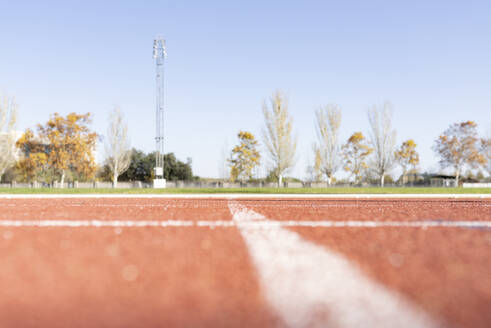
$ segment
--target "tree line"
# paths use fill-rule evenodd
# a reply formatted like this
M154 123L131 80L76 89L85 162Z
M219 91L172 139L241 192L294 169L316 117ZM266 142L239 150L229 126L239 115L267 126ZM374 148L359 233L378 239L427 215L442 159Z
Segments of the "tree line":
M309 165L307 169L312 181L319 181L324 177L330 187L333 182L335 174L341 170L347 173L349 181L355 184L360 184L365 181L376 179L380 186L384 186L385 180L398 164L402 170L401 181L405 183L408 174L414 174L418 172L419 155L416 149L417 145L413 139L404 140L398 147L396 143L396 131L392 125L393 106L390 102L372 106L366 111L370 129L366 137L361 131L354 131L344 143L338 138L342 119L342 111L340 106L336 104L321 105L315 112L315 128L317 139L311 146L315 160L313 165ZM268 176L276 179L278 186L282 185L283 177L295 166L297 141L293 131L293 120L289 112L287 97L281 91L276 91L263 105L264 125L262 135L267 160ZM441 169L452 168L457 185L465 167L473 169L481 168L491 175L491 139L484 137L479 137L476 123L471 120L450 125L434 142L433 150L438 157ZM253 179L253 173L262 161L258 141L253 134L247 131L239 131L238 136L238 144L232 150L228 161L231 181Z
M0 99L0 177L5 180L30 182L35 181L51 184L55 181L60 181L61 186L67 181L92 181L96 179L113 182L113 186L117 187L118 181L139 181L150 182L154 179L155 152L147 153L130 147L127 125L119 108L115 108L110 114L108 128L106 136L101 136L91 130L89 126L92 121L92 114L88 113L84 114L71 113L65 116L55 113L44 124L37 124L35 129L26 129L19 138L15 134L15 130L18 106L14 98L3 96ZM164 154L164 178L170 181L197 179L193 176L191 158L184 162L177 159L173 153ZM95 162L95 153L97 141L105 141L105 160L102 166L98 167Z
M45 123L36 125L35 129L26 129L20 137L15 135L18 106L12 97L0 96L0 179L21 181L38 181L48 183L70 181L90 181L97 179L112 181L116 188L118 181L151 181L154 177L155 153L147 153L130 147L127 125L120 108L115 108L109 116L107 133L103 138L89 128L93 116L89 113L83 114L71 113L65 116L54 113ZM370 129L366 135L356 130L344 142L338 138L342 121L342 108L336 104L321 105L315 112L314 123L316 138L312 145L314 163L306 168L311 182L323 179L330 185L334 184L336 174L341 171L346 172L351 183L358 184L376 179L381 186L397 164L402 169L401 182L406 181L406 176L417 173L419 161L416 142L412 139L404 140L400 145L396 146L396 132L392 125L393 105L388 102L372 106L366 111ZM289 112L288 99L284 93L277 91L263 103L262 110L264 122L262 137L268 171L266 179L275 180L280 187L285 177L294 166L297 158L297 137L294 133L293 120ZM435 139L433 148L442 169L451 168L458 183L464 169L482 169L491 175L491 139L478 135L476 123L471 120L452 124ZM253 134L247 131L238 131L238 144L231 150L227 160L231 181L251 180L263 158L259 148L259 142ZM186 162L178 160L173 153L164 155L164 178L171 181L180 180L197 180L192 171L192 162L189 158ZM99 168L96 164L94 154L96 143L103 140L105 145L105 161Z

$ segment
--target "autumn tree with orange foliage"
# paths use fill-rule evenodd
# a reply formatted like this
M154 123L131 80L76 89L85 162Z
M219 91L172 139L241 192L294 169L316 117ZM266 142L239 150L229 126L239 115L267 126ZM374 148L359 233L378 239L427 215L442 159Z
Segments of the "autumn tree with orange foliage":
M354 132L350 137L342 148L342 152L344 160L344 170L350 173L350 176L354 176L355 183L361 183L363 175L363 170L367 169L368 167L366 160L368 155L369 155L373 152L373 148L369 147L365 142L365 136L360 132Z
M95 148L97 138L97 134L91 131L88 126L91 122L90 113L79 115L81 114L71 113L64 117L56 113L43 125L37 124L37 136L34 136L31 130L27 130L16 145L22 150L24 157L18 164L18 168L26 178L33 178L41 169L52 169L60 178L61 187L63 185L67 172L71 172L75 173L79 176L89 179L93 177L96 169L93 151Z
M260 154L257 148L258 143L253 134L245 131L240 131L238 134L239 144L232 149L231 158L228 160L231 170L230 174L232 182L238 179L243 180L252 178L253 169L259 164L260 158Z
M21 137L17 140L16 145L22 155L21 159L18 161L16 166L21 175L23 180L29 182L37 178L46 167L47 161L47 145L42 144L35 136L31 129L27 129Z
M472 168L485 164L486 160L481 152L480 152L478 143L479 141L477 130L477 124L472 121L465 121L467 122L455 123L453 124L441 134L435 142L433 149L440 158L439 162L442 168L452 167L454 169L456 180L456 186L459 182L459 178L464 167L467 165Z
M414 171L419 163L419 155L415 149L417 145L413 139L409 139L401 144L400 148L396 150L395 154L395 159L399 164L403 170L402 175L402 180L405 184L406 176L411 166L413 171Z

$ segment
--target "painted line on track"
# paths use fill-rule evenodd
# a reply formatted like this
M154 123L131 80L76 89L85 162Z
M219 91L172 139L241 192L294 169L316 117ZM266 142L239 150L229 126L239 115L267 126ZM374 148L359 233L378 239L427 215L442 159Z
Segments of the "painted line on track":
M150 198L173 199L385 199L423 198L448 199L476 199L483 198L487 199L491 198L491 194L0 194L0 199L47 199L66 198L70 199L77 198L137 198L146 199Z
M98 207L103 208L107 207L110 208L116 207L141 208L165 208L163 209L176 208L192 209L199 208L222 208L222 204L197 204L193 203L175 204L167 203L169 204L130 204L126 203L116 204L97 204L75 203L65 203L61 204L57 204L57 207ZM248 208L306 208L344 208L373 207L377 208L384 207L393 207L395 204L382 204L378 203L374 204L363 202L352 204L348 203L344 204L331 204L327 203L323 204L247 204ZM39 203L35 204L31 203L22 204L12 203L7 204L1 204L2 207L45 207L46 203ZM481 207L491 207L491 204L481 203L472 204Z
M436 321L396 292L390 291L382 285L369 279L354 265L344 257L324 247L319 246L304 240L296 233L277 225L267 230L252 229L242 223L257 222L271 222L263 216L231 201L229 207L233 217L247 245L258 274L264 294L269 303L288 327L366 327L367 325L375 327L439 327Z
M164 221L154 220L0 220L0 227L57 227L68 228L89 227L93 227L97 228L102 227L124 227L133 228L156 227L189 227L194 226L194 221L176 220L168 220Z
M231 227L255 229L267 229L297 227L328 228L421 228L425 229L430 228L474 228L491 229L491 221L460 221L438 220L408 221L358 221L354 220L346 221L325 220L315 221L281 221L267 220L255 221L251 220L245 221L216 220L210 221L198 220L200 221L182 220L0 220L0 227L63 227L67 228L86 227L126 227L133 228L156 227L192 227L215 228L227 228Z

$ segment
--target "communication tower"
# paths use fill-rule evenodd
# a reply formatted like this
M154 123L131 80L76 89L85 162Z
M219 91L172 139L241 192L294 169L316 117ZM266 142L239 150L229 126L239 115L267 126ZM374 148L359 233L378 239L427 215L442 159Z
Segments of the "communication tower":
M167 55L165 41L162 37L157 36L153 45L153 57L156 63L156 138L155 136L156 144L156 151L154 188L165 188L166 182L164 178L164 62Z

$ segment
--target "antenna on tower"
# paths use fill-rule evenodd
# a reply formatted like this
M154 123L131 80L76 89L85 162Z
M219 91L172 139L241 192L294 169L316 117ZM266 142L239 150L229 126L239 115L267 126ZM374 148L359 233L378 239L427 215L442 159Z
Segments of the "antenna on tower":
M156 143L155 167L154 171L155 175L154 184L154 188L165 188L166 184L166 180L164 178L164 61L167 55L165 41L161 36L157 36L154 40L153 49L153 57L156 63L156 135L155 139Z

